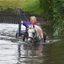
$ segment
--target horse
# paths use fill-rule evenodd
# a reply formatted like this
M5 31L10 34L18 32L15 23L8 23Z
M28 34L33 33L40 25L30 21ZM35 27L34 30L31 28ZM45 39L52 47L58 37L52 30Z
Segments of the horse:
M27 31L28 35L27 42L32 42L30 43L34 42L37 42L43 40L43 36L42 29L38 26L34 25L30 25L29 27L28 25L28 33Z

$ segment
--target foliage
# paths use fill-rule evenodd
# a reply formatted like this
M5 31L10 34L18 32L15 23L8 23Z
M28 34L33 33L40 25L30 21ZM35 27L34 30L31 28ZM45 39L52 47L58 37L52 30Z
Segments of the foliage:
M38 15L40 14L39 1L40 0L25 0L26 2L24 4L24 10L27 12L31 12L29 13Z
M57 36L60 35L64 35L64 0L39 0L40 2L40 8L44 10L41 12L42 16L44 15L44 16L47 20L51 21L50 24L51 27L52 25L55 31L54 33L54 37L56 34Z
M40 7L42 10L41 14L43 14L41 15L47 18L47 19L51 18L52 20L52 14L53 10L52 6L53 8L52 0L51 1L49 0L40 0ZM50 14L50 15L49 16L49 14Z
M54 26L55 25L54 29L55 27L55 33L53 34L58 36L59 35L64 35L64 20L63 22L64 18L63 19L64 15L64 8L63 3L64 5L64 0L54 0L54 5L55 3L53 10L53 14L54 12L53 17L53 21L55 21L55 22Z
M41 11L40 7L39 9L39 3L40 5L39 0L0 0L0 11L8 9L16 10L20 8L22 8L23 12L31 12L29 13L39 15ZM4 4L4 5L3 6L3 4Z

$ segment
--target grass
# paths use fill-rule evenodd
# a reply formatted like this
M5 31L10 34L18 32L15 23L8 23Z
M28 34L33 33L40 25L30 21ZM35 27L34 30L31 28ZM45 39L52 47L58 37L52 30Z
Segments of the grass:
M15 10L20 9L18 8L23 8L21 9L25 12L31 12L29 13L39 15L41 10L40 8L39 10L39 0L0 0L0 11L1 11L5 10L9 8Z
M0 0L0 12L1 10L5 10L9 8L10 8L14 10L16 10L18 8L22 8L24 4L24 0Z

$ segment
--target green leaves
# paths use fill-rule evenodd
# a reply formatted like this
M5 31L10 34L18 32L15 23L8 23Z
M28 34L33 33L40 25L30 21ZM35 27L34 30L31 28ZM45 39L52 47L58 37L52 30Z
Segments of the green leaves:
M64 0L38 0L40 1L40 5L41 7L39 8L43 9L42 15L48 20L51 21L49 25L53 27L55 31L54 34L54 36L57 35L55 36L62 35L64 34Z

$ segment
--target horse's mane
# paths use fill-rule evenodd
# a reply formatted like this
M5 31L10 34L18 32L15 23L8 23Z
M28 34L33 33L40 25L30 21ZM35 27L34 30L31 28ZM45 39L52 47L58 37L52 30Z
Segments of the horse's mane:
M40 27L35 25L35 27L37 30L40 36L43 38L42 33L42 29Z

